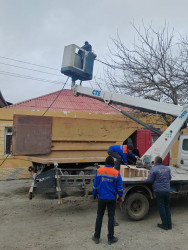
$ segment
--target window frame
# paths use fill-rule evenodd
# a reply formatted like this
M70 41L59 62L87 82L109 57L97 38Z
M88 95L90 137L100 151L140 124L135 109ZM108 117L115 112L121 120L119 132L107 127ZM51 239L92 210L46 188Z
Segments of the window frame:
M188 148L185 149L184 145L184 141L188 142L188 139L186 138L184 139L183 140L182 144L182 148L184 151L188 151ZM187 142L185 146L187 146L188 144Z
M12 131L13 127L11 126L6 126L4 132L4 154L6 155L10 155L11 153L12 138ZM10 147L9 149L10 153L7 152L7 136L11 136ZM11 129L11 132L8 132L8 129Z

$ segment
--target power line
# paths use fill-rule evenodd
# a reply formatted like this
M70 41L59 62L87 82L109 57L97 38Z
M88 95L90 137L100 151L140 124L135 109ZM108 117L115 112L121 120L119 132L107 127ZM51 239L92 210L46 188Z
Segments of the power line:
M0 74L5 75L11 76L14 77L23 78L25 79L39 81L49 83L61 84L61 82L57 81L48 80L43 78L39 78L31 76L19 74L5 71L0 71ZM36 64L28 62L15 59L7 57L1 56L0 57L1 58L14 61L28 64L32 65L49 69L54 70L60 70L53 68ZM61 76L59 75L47 72L37 70L20 66L4 63L0 62L1 65L5 65L13 67L20 68L37 72L53 75L57 76ZM102 61L98 59L94 59L97 61L110 67L115 69L116 67Z
M29 62L24 61L11 58L2 56L0 56L0 58L7 59L5 60L10 60L23 63L32 65L40 67L47 68L53 70L59 71L59 69L54 68L50 67L37 64L36 64ZM98 59L94 59L97 61L110 67L115 69L117 68L118 70L118 67L115 66L108 63L102 61Z
M46 110L43 114L42 116L44 116L46 113L50 108L56 100L60 95L66 84L69 78L70 77L68 77L62 88L59 92L58 94L52 102L51 104Z
M0 71L1 72L0 74L3 74L11 76L33 80L49 82L51 82L56 83L52 81L50 81L46 79L35 78L31 76L22 75L10 72L2 71ZM0 56L0 58L1 58L14 61L23 63L36 66L53 70L59 71L59 69L54 68L37 64L36 64L29 62L24 61L11 58L2 56ZM61 76L59 75L47 72L37 70L20 66L4 63L0 62L1 65L4 65L13 67L20 68L37 72L42 73L58 76ZM97 61L110 67L114 69L118 67L113 66L98 59L94 59Z
M33 76L23 75L14 73L5 71L0 71L0 74L5 75L6 75L14 77L23 78L31 80L41 81L44 82L49 83L62 84L62 82L57 81L53 81L41 78L31 77Z
M65 86L68 81L69 77L68 77L62 88L59 92L58 94L55 98L51 104L42 115L43 117L46 113L50 108L56 100L60 95ZM7 159L10 155L7 155L5 159L1 162L0 166L2 166L2 165Z
M118 69L118 67L116 67L110 64L104 62L98 59L94 59L97 61L101 63L114 69Z
M53 75L58 76L62 76L60 75L51 73L37 70L29 68L19 66L5 63L0 62L1 65L4 65L18 68L29 70L42 73Z
M8 57L0 56L0 58L1 58L14 61L28 64L40 67L47 68L53 70L59 71L59 69L54 68L46 66L44 66L32 63L28 62L15 59L10 58Z
M9 156L9 154L8 154L5 159L1 162L0 166L2 166L2 164L6 161Z

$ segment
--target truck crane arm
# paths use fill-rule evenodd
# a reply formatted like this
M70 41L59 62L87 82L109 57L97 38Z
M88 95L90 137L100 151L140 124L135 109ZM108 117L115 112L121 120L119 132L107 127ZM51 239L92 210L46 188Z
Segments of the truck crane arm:
M83 95L97 99L104 101L104 102L118 104L138 109L142 111L144 111L152 113L157 113L162 114L160 113L168 114L174 116L179 116L179 115L182 111L183 107L178 105L163 103L151 100L145 99L139 97L135 97L127 95L123 94L125 95L115 93L111 93L106 91L101 90L97 90L92 88L85 87L77 85L73 85L72 88L73 93L76 95L80 94Z
M150 166L154 160L155 156L160 156L164 159L171 148L180 135L182 131L183 125L187 122L188 118L188 105L184 106L185 107L181 106L154 101L137 97L133 97L128 95L124 95L115 93L111 93L106 91L98 90L86 87L76 85L72 85L72 90L75 95L79 94L93 98L109 103L119 104L130 107L138 109L142 111L146 111L151 113L160 114L167 114L177 117L171 124L141 158L143 166Z

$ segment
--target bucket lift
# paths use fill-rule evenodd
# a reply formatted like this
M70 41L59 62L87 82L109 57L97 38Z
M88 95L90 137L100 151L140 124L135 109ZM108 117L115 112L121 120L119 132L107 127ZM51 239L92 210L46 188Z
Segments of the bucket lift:
M76 80L86 81L92 79L93 67L96 56L93 52L84 50L84 49L74 44L70 44L72 45L65 46L64 49L63 60L62 64L61 73L62 73L72 78L72 82L74 86Z

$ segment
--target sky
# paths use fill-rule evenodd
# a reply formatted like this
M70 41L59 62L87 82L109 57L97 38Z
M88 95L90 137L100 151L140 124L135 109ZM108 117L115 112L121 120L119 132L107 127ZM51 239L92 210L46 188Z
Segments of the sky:
M125 45L133 43L136 38L136 33L131 24L134 23L137 27L141 26L143 22L147 25L151 24L156 29L162 28L166 22L170 28L174 29L175 35L188 36L188 1L186 0L86 0L0 0L0 89L6 101L13 103L19 102L60 90L68 77L61 74L61 67L64 47L70 44L75 44L81 47L86 40L92 45L93 50L97 55L97 59L104 61L109 53L108 47L112 46L112 38L116 38L117 31ZM104 65L96 61L94 67L94 76L99 75L103 70ZM65 87L70 89L70 79ZM83 85L87 85L90 83L84 82Z

